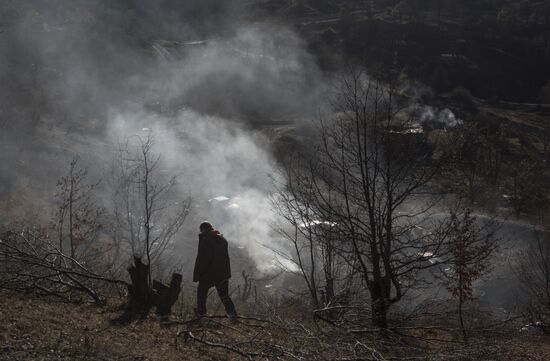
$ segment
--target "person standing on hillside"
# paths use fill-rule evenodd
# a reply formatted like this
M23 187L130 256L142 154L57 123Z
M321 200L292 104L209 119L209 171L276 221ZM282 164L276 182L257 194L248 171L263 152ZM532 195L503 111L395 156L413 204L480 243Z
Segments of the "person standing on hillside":
M230 260L228 252L228 242L219 231L215 230L209 222L206 221L200 224L200 229L198 251L193 274L193 282L198 282L197 295L197 307L195 311L198 317L206 316L207 312L206 307L208 292L211 287L215 287L229 317L235 319L237 315L234 304L229 294L229 280L231 276Z

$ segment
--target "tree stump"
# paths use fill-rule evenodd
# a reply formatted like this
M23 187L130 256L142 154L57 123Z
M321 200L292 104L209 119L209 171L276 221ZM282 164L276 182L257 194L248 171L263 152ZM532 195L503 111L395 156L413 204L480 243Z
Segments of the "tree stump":
M149 285L149 270L150 266L143 263L139 257L134 257L134 264L127 269L131 279L131 285L128 286L128 301L124 313L113 322L118 323L126 324L136 319L145 319L148 315L152 307L155 306L158 314L164 317L168 316L171 312L171 308L178 298L181 288L182 275L177 273L172 274L170 285L168 286L157 280L152 280L152 289Z
M172 307L177 300L178 297L181 290L182 275L177 273L173 273L169 287L160 282L156 280L153 281L153 302L159 315L164 317L170 315Z
M134 257L134 265L130 266L127 270L129 272L131 280L131 285L129 288L129 299L127 307L127 311L141 316L141 318L146 318L151 306L151 291L148 284L149 266L143 263L140 258Z

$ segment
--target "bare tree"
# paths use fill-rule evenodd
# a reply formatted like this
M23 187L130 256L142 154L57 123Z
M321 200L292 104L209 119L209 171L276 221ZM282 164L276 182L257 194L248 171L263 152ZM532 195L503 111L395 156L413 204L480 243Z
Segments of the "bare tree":
M470 202L475 202L479 198L482 187L483 177L482 162L479 162L483 152L483 143L476 127L471 124L464 124L457 132L457 140L453 149L452 157L449 163L451 176L455 185L456 191L463 194L468 198Z
M452 160L448 165L457 191L463 194L473 203L482 200L486 201L490 208L495 208L497 195L502 175L504 157L507 151L507 144L504 138L504 129L502 125L496 124L483 125L474 123L466 123L456 130L456 139L454 143Z
M526 249L519 253L517 262L514 266L514 272L519 282L521 288L526 295L528 300L525 306L527 316L533 323L541 326L545 332L549 332L550 328L550 244L547 232L539 230L534 230L535 239Z
M540 169L536 166L536 162L529 159L526 159L521 161L514 167L509 191L510 193L510 202L515 214L516 218L520 217L522 213L526 210L537 197L538 191L544 187L540 179L545 176L540 174Z
M97 238L102 227L102 218L104 214L104 209L95 205L94 193L100 182L89 183L87 179L88 172L79 166L78 162L80 158L76 157L71 161L68 174L60 178L57 183L58 190L55 195L56 201L58 207L56 212L54 221L57 232L59 252L64 253L64 244L68 244L70 251L70 257L77 259L82 259L90 248L95 245L97 246Z
M319 118L318 126L319 143L312 158L305 160L303 167L294 167L288 174L287 198L282 198L283 212L299 214L309 222L320 222L332 225L332 231L340 241L337 250L360 277L370 296L373 326L381 328L387 328L387 314L390 307L402 298L407 279L413 279L419 270L438 264L427 260L443 259L450 254L444 248L444 239L437 238L430 232L418 232L419 229L435 226L431 211L440 198L431 194L433 189L431 182L439 169L438 163L423 151L421 135L405 131L412 120L404 115L393 87L369 80L363 73L357 73L342 80L335 105L335 116L329 121ZM295 225L298 220L291 219Z
M176 178L163 179L160 167L161 156L155 154L153 150L155 143L153 136L149 134L144 138L138 136L127 141L120 149L114 168L114 223L113 233L118 243L128 244L134 256L146 258L149 269L148 279L151 283L151 274L156 261L160 259L183 224L189 211L190 197L174 201L175 193ZM136 140L138 145L130 146L130 140Z
M293 250L292 255L280 255L296 265L304 280L309 293L311 303L314 308L329 307L338 299L345 301L351 290L351 286L353 282L354 268L349 266L342 253L338 251L339 245L338 232L335 231L333 222L319 219L313 210L314 205L310 203L311 199L303 191L303 186L308 180L295 172L291 166L284 170L287 182L284 186L279 184L280 190L272 203L275 212L284 219L284 223L276 225L276 231L292 245ZM296 182L297 176L301 179Z
M496 199L498 195L498 188L503 166L503 160L508 147L504 135L505 130L502 124L498 124L489 127L483 131L483 144L484 146L482 156L484 173L488 186L490 192L489 197L489 204L492 209L496 206Z

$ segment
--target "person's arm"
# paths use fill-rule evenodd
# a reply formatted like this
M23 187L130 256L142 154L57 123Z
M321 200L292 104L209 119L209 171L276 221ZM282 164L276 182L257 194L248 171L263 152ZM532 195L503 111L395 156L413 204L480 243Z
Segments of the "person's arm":
M221 239L224 245L224 254L223 256L227 265L227 277L230 278L231 278L231 265L228 249L228 241L222 234Z
M193 276L193 282L198 282L203 274L205 274L210 265L212 258L212 253L210 248L208 245L208 239L205 237L200 237L199 241L197 257L196 259Z

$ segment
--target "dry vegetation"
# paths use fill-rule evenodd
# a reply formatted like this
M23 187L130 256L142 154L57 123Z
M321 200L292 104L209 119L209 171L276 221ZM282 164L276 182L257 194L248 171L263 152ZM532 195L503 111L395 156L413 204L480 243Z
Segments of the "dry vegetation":
M121 311L113 306L98 307L87 304L71 304L2 292L0 296L0 360L239 360L243 359L272 360L438 360L442 359L463 360L547 360L550 356L550 339L529 334L510 333L502 326L491 331L477 332L469 344L459 343L460 333L434 329L395 329L382 336L377 333L357 333L334 327L320 321L315 323L309 315L284 315L288 312L283 304L274 309L264 308L261 315L251 318L242 317L237 324L230 324L225 317L211 318L201 325L190 321L192 305L189 299L179 299L176 313L169 322L162 322L155 317L123 327L112 326L111 322Z

